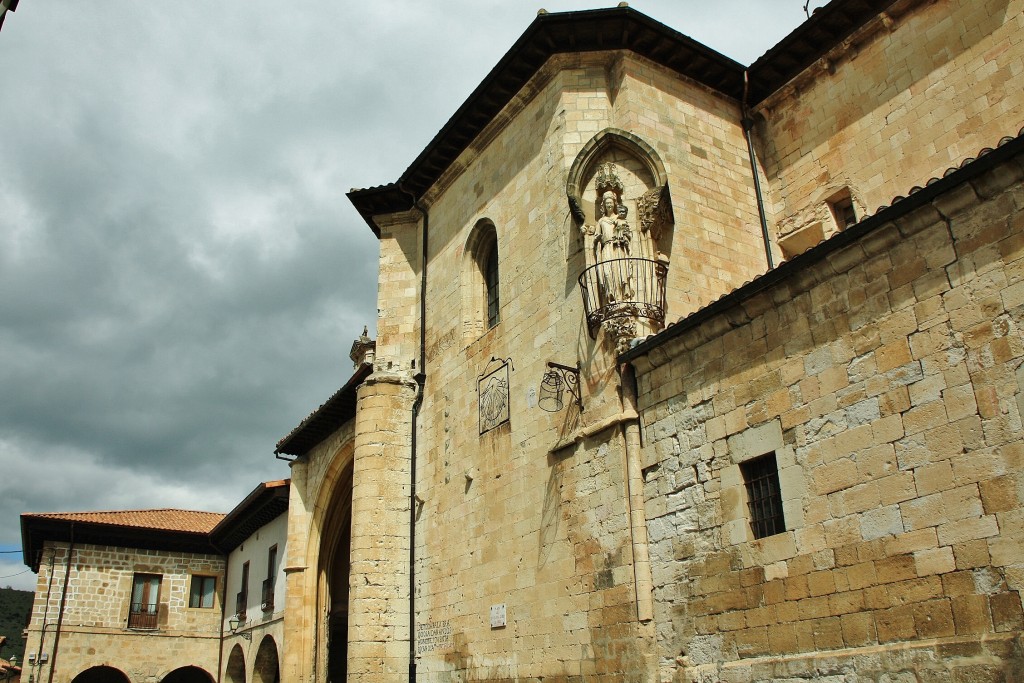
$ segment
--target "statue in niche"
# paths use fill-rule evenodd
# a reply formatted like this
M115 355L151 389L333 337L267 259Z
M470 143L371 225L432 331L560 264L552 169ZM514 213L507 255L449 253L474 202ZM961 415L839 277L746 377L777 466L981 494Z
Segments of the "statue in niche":
M598 196L598 218L596 227L584 226L584 233L594 236L594 262L600 266L600 285L606 303L632 302L635 293L633 281L632 263L627 260L630 256L632 233L627 217L628 209L621 200L622 185L611 163L607 163L599 169L596 181Z

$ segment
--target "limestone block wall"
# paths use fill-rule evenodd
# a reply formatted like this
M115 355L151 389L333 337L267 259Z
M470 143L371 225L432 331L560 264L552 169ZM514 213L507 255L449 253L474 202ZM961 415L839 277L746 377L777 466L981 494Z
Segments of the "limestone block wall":
M284 564L285 592L284 639L288 645L281 654L281 677L286 682L312 681L327 659L323 614L325 600L320 580L320 556L329 556L338 541L335 536L330 521L332 514L338 515L338 500L351 499L351 482L345 482L341 474L351 464L354 423L349 421L307 454L290 464L290 479L286 560Z
M456 675L478 680L605 675L617 680L647 680L654 670L652 629L638 620L623 427L627 422L612 345L588 337L576 278L583 268L582 241L567 206L566 183L572 162L594 135L610 127L627 131L655 149L666 167L676 219L670 257L671 318L696 309L765 270L755 203L735 104L629 54L555 56L425 197L429 215L425 393L418 433L416 555L417 660L420 680L444 681ZM482 218L494 223L499 254L500 322L487 332L467 322L466 296L469 235ZM382 248L382 258L406 261L383 270L378 307L383 311L410 303L409 274L418 270L416 251L396 245L414 245L418 230L406 224ZM538 388L548 360L581 366L585 411L548 413L538 407ZM479 378L508 360L508 423L480 435ZM405 349L418 344L416 325L379 327L376 370L408 368ZM490 612L505 606L506 624L491 627ZM400 270L402 287L387 282Z
M54 647L67 562L68 544L47 542L44 548L25 653L48 653L48 662L31 669L37 680L50 674L49 667L54 666L54 681L67 681L91 666L108 665L121 669L133 682L154 681L177 667L194 665L216 675L224 565L223 559L218 555L135 549L84 544L74 546L57 652ZM161 574L157 629L150 631L128 630L127 626L133 577L135 573ZM217 583L214 606L210 608L189 608L190 579L193 574L216 577Z
M774 208L774 226L782 236L820 220L826 236L835 229L825 201L846 186L851 190L858 215L863 216L959 163L1006 136L1015 136L1024 120L1024 101L1014 95L1024 89L1024 8L1023 0L902 0L758 107L757 112L765 119L755 130Z
M1021 674L1021 592L1024 588L1024 444L1020 419L1024 410L1024 172L1018 158L939 198L656 349L637 361L645 437L647 515L655 584L657 636L661 680L742 681L856 676L860 680L945 680L1010 681ZM741 462L771 451L777 458L786 531L756 541L751 532Z
M421 268L420 257L420 213L416 210L403 214L377 218L377 224L381 226L378 280L378 308L376 356L380 367L386 369L389 362L395 370L410 368L413 361L418 358L419 346L419 284Z
M353 682L404 681L409 679L409 602L410 492L411 484L410 461L411 411L417 387L407 376L379 372L370 376L359 389L359 406L356 418L351 501L351 565L348 619L348 680Z
M629 55L620 61L621 79L614 101L616 125L651 141L670 167L675 226L668 286L668 320L673 321L690 313L767 270L752 177L738 104L644 59Z

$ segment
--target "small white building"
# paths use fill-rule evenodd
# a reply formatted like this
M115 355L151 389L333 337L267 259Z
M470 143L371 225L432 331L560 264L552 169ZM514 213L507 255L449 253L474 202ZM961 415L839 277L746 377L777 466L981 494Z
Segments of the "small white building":
M210 532L213 542L226 556L225 603L222 627L222 680L228 683L274 683L280 679L279 655L284 648L284 632L285 584L284 561L287 539L287 515L290 479L261 483Z

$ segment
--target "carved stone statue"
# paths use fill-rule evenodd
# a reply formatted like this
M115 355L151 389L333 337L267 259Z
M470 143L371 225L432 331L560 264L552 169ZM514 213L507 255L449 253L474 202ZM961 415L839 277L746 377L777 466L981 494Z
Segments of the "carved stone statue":
M609 189L601 195L601 214L594 232L594 255L595 263L602 264L600 280L604 296L608 303L614 303L630 301L634 294L632 282L632 267L629 261L619 260L629 258L632 233L626 217L628 210L626 206L620 203L615 193Z

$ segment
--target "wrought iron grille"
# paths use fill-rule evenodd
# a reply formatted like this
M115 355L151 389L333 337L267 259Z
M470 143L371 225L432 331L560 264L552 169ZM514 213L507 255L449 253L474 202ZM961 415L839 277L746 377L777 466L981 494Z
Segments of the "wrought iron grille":
M781 490L775 454L773 452L741 464L740 469L745 482L747 492L751 529L755 538L759 539L786 531L782 505Z
M606 260L588 268L580 275L578 280L583 298L588 327L592 337L596 337L597 330L603 322L620 317L634 317L645 318L660 326L664 323L666 311L666 286L667 266L661 262L642 258L622 258Z
M131 603L128 619L128 628L135 629L157 629L157 622L158 608L156 604L136 603Z

